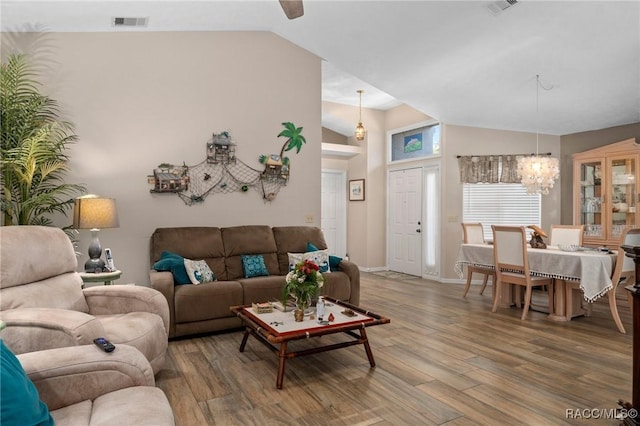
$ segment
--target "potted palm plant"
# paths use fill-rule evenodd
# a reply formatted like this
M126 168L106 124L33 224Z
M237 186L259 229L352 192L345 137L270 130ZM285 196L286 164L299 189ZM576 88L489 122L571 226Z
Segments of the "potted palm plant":
M52 214L61 213L65 216L73 205L75 197L85 191L84 185L65 182L64 178L69 169L67 152L69 145L75 142L77 138L70 123L60 119L56 101L39 93L39 84L35 79L37 73L25 54L12 54L0 67L0 177L1 193L0 204L3 225L52 225Z

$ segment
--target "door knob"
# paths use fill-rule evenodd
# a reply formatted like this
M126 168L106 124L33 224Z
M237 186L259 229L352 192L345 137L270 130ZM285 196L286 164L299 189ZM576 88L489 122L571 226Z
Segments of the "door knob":
M421 229L416 229L417 234L418 233L421 233Z

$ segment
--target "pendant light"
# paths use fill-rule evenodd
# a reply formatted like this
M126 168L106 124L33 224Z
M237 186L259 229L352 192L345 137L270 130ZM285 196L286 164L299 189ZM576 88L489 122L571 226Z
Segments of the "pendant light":
M536 154L518 159L518 165L517 172L522 184L526 189L528 194L539 194L548 195L550 188L554 187L554 182L559 176L559 160L548 155L538 155L539 141L539 94L540 80L539 75L536 75Z
M359 94L360 99L360 103L359 112L360 110L359 120L358 124L356 128L355 133L356 140L360 141L364 140L365 136L365 129L362 122L362 96L363 90L357 90L358 95Z

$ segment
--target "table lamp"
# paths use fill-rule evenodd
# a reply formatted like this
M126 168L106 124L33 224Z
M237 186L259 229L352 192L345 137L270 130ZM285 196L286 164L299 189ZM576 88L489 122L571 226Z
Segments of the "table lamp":
M100 228L114 228L119 227L119 223L118 218L115 199L109 198L103 198L93 194L79 197L75 201L73 227L76 229L90 229L92 236L88 249L89 258L85 264L85 272L104 272L105 262L101 259L102 249L98 237Z

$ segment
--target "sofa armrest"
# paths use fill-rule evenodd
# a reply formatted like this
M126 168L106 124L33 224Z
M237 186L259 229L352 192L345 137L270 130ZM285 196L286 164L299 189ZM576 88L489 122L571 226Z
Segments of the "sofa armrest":
M358 267L355 263L342 259L339 264L339 270L345 273L349 278L351 285L351 293L349 302L354 305L358 306L360 299L360 271Z
M135 312L149 312L159 315L162 319L167 335L169 331L169 311L166 299L162 294L152 288L139 286L115 285L111 286L96 286L83 289L86 301L89 307L90 314L95 315L106 315L121 314Z
M106 353L92 344L87 345L54 349L43 351L26 353L17 356L31 381L35 384L41 399L53 410L86 400L92 400L104 394L133 386L155 386L153 371L145 356L135 348L127 345L118 345L112 353Z
M163 294L168 303L170 320L169 332L169 337L173 337L175 334L175 306L174 301L175 289L174 278L172 272L150 270L149 277L150 275L150 287L156 290Z
M2 338L6 345L16 354L70 346L86 345L92 343L93 339L104 335L104 329L101 323L92 315L81 312L54 308L18 308L0 312L0 316L8 326L3 332Z

